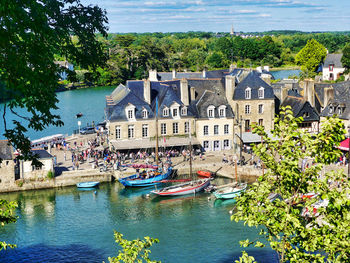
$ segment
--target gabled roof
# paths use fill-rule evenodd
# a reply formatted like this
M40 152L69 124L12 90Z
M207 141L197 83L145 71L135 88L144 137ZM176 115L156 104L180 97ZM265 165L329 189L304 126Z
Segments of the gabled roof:
M211 105L215 107L214 116L215 118L219 118L218 108L223 105L226 106L226 117L229 118L233 117L233 113L232 109L227 100L225 96L225 93L217 93L211 90L206 90L196 104L199 119L200 118L208 118L207 113L207 108Z
M324 67L329 67L329 65L334 65L335 68L343 68L341 61L342 55L343 54L327 54L324 64Z
M234 91L233 99L236 100L244 100L245 98L245 91L247 88L251 88L251 99L249 100L259 99L258 96L258 92L259 88L263 87L264 89L264 99L275 99L274 92L273 94L273 89L271 86L261 79L259 73L253 71L249 73L247 77L242 80L237 86Z
M53 156L45 150L39 149L37 150L31 150L31 151L33 154L38 156L38 159L49 159L53 158Z
M13 156L13 149L11 145L10 145L8 140L0 140L0 159L5 160L12 160Z
M290 106L294 117L303 117L304 121L319 121L320 117L316 110L311 105L307 100L302 97L287 96L283 102L282 101L281 107Z

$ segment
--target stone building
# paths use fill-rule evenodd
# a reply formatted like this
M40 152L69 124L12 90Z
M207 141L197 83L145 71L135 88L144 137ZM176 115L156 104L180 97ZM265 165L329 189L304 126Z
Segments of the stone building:
M0 184L10 184L14 182L15 180L15 169L16 165L14 161L13 149L11 145L9 144L8 140L0 140Z
M21 178L26 179L33 179L46 178L49 171L54 172L54 157L49 153L45 150L39 149L35 150L32 150L32 153L37 156L38 160L43 164L41 167L37 167L33 165L32 166L32 161L23 161L23 164L21 170Z

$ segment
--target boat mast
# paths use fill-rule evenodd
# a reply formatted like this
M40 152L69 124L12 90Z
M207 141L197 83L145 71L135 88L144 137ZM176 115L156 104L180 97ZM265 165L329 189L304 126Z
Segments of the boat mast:
M192 175L192 150L191 135L191 119L189 122L189 152L190 150L189 158L190 156L189 163L189 170L190 176L193 180Z
M156 98L156 116L155 120L156 124L156 146L155 150L156 162L157 168L159 163L158 155L159 157L158 150L158 98Z

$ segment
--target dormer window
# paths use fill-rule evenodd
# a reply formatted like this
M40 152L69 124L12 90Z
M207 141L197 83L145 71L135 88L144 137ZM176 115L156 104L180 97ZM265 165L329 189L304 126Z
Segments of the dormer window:
M338 107L338 115L341 115L343 112L342 107Z
M332 114L333 112L333 106L331 104L329 107L329 113Z
M142 112L142 117L143 119L147 119L148 117L148 111L145 109L143 109Z
M208 118L214 118L215 116L215 111L214 113L215 109L215 106L212 105L208 107L207 112Z
M225 105L221 105L219 108L219 117L226 117L226 106Z
M169 109L168 108L164 108L163 111L163 116L165 117L169 116Z
M263 99L264 97L264 88L262 87L260 87L258 91L258 95L259 99Z
M184 116L188 115L187 114L187 107L182 107L181 111L181 115Z
M251 88L246 88L245 93L245 99L251 99Z
M330 64L329 67L329 71L333 71L334 67L334 64Z
M130 104L125 108L125 112L128 120L135 120L135 106L131 104Z

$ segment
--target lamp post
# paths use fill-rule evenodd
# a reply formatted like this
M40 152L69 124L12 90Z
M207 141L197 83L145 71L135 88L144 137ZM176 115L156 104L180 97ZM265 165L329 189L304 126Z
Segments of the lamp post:
M78 121L79 133L80 135L80 131L81 121Z

